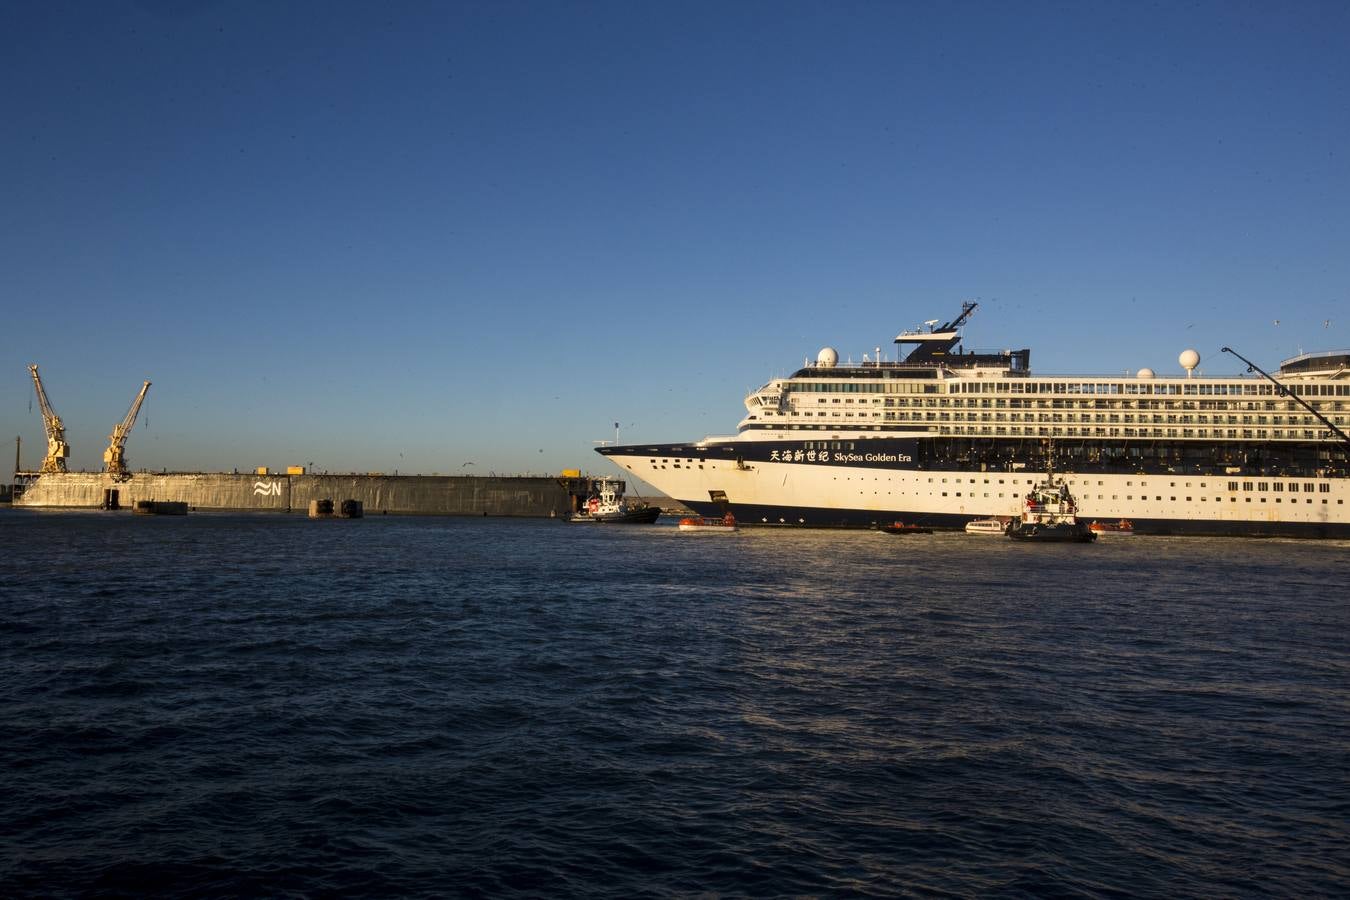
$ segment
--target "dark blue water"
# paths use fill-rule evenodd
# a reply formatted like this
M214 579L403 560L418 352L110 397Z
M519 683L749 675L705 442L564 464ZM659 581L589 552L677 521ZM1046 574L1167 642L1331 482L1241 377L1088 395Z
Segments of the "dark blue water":
M1122 537L1085 547L1022 546L1001 538L764 531L689 536L666 526L570 526L546 520L375 518L355 522L195 514L186 518L10 512L0 513L0 881L3 895L513 895L611 897L709 895L1345 896L1350 883L1350 545L1334 543Z

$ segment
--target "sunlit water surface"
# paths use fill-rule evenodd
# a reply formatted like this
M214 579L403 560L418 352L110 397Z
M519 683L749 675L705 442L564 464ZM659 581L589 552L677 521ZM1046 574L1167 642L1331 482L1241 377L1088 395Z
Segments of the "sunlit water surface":
M0 512L0 884L5 894L640 896L792 894L1162 896L1333 896L1350 890L1350 546L1339 543L1122 537L1087 546L1025 546L997 537L748 530L729 535L683 535L670 526L572 526L549 520L374 518L357 521L195 514L185 518Z

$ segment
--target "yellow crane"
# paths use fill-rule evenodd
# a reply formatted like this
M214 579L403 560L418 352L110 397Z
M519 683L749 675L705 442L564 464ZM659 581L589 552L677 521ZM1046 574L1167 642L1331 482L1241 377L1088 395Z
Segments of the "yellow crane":
M64 424L52 408L47 396L39 374L39 370L37 364L31 364L29 368L35 386L47 439L47 452L38 471L43 474L62 473L67 471L66 459L69 455L69 447L65 440Z
M147 379L123 419L115 425L109 438L110 443L103 456L106 471L118 479L126 478L129 474L126 464L124 449L127 438L131 431L151 383Z

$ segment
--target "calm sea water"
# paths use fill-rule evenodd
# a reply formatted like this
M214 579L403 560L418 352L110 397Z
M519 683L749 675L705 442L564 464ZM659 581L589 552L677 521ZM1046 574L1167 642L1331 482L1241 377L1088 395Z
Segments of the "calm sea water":
M184 518L8 511L0 516L0 887L4 895L511 895L613 897L707 895L1345 896L1350 874L1350 544L1123 537L1084 547L1023 546L1001 538L813 531L686 535L669 526L571 526L548 520L373 518L359 521L197 514Z

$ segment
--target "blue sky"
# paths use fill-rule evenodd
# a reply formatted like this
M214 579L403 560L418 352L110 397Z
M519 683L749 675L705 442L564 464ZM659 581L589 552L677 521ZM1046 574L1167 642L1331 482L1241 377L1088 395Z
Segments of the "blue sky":
M131 466L206 471L306 463L327 471L506 472L607 469L591 448L620 422L623 440L677 440L733 431L745 392L829 345L855 359L926 319L953 316L966 298L982 304L967 330L967 347L1030 347L1036 372L1177 372L1177 353L1194 346L1208 375L1238 372L1224 344L1269 367L1300 351L1350 347L1350 4L1334 3L262 3L10 3L0 13L0 174L0 302L8 332L0 358L0 436L23 435L26 465L36 465L44 439L25 365L36 361L73 446L72 467L97 469L108 434L146 378L155 382L127 451Z

